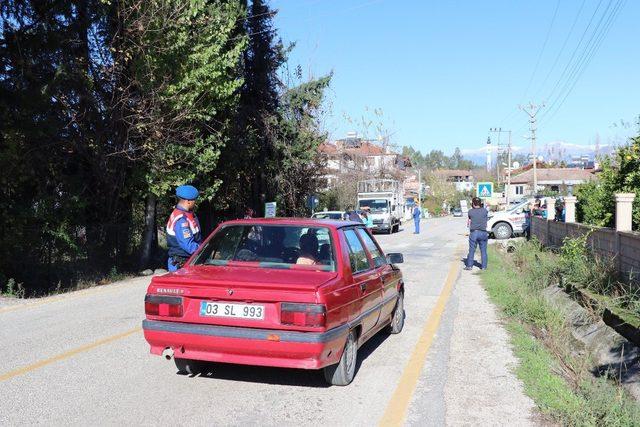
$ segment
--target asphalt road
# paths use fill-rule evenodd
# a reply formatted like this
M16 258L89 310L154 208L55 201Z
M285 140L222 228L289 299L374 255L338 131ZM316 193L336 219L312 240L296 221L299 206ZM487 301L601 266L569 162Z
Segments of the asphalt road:
M492 311L487 302L466 302L472 306L461 313L459 286L462 278L478 289L470 298L484 298L475 277L461 275L460 259L466 246L465 221L459 218L441 218L424 221L421 235L413 235L411 226L392 236L378 235L378 240L386 252L403 252L406 260L402 267L406 285L405 308L407 315L404 331L391 337L382 332L360 349L358 370L354 382L346 387L327 387L320 372L217 364L208 373L195 376L177 374L173 363L150 354L139 326L144 316L143 299L149 278L138 278L103 287L22 303L0 305L0 342L3 348L0 366L0 425L78 425L95 424L156 425L162 423L186 425L376 425L381 424L443 425L464 422L466 413L473 412L473 395L487 395L486 387L496 392L495 405L517 415L526 423L532 405L526 399L515 402L500 400L505 381L509 382L507 394L521 396L520 387L500 356L492 362L506 379L483 381L463 335L478 321L467 318L476 306ZM494 318L486 333L491 335L487 345L496 345L508 353L505 336L489 342L501 329ZM464 375L476 376L479 389L458 393L452 387L463 387ZM490 412L482 420L493 425ZM488 315L483 312L477 315L483 320ZM453 358L452 347L459 353Z

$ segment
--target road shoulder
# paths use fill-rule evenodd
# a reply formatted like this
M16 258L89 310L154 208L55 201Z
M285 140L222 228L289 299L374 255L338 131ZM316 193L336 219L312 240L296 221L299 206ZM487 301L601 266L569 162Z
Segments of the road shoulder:
M480 281L480 276L464 271L456 284L454 294L457 304L449 350L449 359L446 383L444 389L446 425L502 425L507 419L510 425L534 425L536 407L533 401L524 393L523 386L514 373L514 369L518 362L511 349L508 335L498 318L496 309L490 301Z

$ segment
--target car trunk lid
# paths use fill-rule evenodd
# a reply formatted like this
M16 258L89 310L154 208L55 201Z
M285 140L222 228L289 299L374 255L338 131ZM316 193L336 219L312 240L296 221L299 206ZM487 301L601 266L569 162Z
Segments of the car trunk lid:
M148 294L159 295L172 295L181 297L183 302L183 317L170 319L183 322L234 326L290 329L280 324L280 302L317 303L317 288L337 276L337 272L308 269L281 269L229 266L190 266L175 273L154 277L148 289ZM243 311L247 314L262 314L256 318L242 317Z

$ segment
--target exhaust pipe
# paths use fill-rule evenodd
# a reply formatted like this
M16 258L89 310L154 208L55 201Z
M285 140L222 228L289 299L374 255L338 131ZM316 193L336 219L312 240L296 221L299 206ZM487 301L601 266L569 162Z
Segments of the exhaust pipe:
M174 352L172 348L168 347L164 349L162 353L162 356L168 360L170 360L173 358L174 354Z

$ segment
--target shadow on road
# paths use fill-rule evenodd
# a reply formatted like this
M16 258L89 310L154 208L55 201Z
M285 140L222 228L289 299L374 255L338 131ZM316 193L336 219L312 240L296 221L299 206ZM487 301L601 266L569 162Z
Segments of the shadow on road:
M306 387L326 388L331 386L324 379L322 370L311 370L267 367L203 362L200 367L201 373L193 375L178 372L175 374L192 378L206 378L222 380L243 381L243 382ZM389 336L384 330L368 340L359 350L356 371L356 376L363 363Z
M473 266L480 268L482 268L482 263L474 259ZM460 260L464 267L466 267L467 258L465 257L463 258L460 259Z

